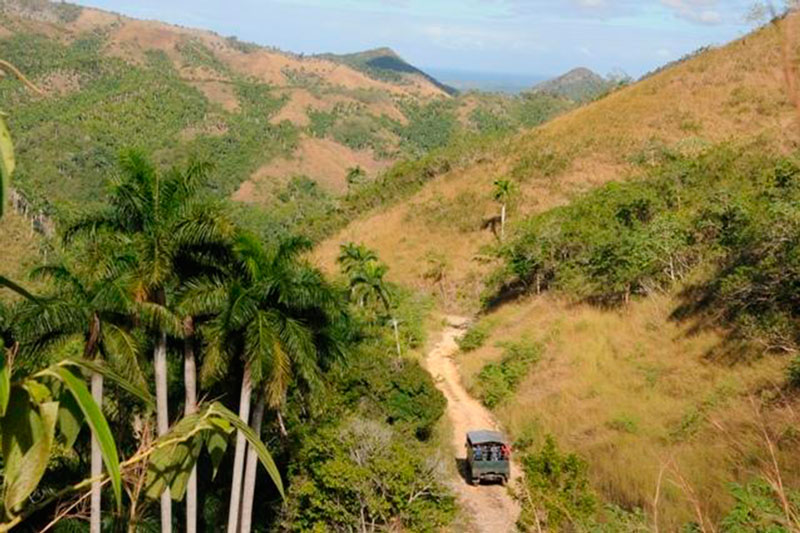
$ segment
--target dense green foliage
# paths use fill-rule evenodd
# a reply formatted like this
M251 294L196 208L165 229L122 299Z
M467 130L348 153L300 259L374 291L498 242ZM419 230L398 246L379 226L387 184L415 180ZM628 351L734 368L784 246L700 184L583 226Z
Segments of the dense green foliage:
M68 45L34 34L20 33L0 41L0 54L13 59L34 79L64 84L60 96L43 99L27 93L8 80L0 81L0 99L13 103L16 111L10 122L19 140L21 163L18 170L18 186L33 204L53 211L85 204L86 198L97 198L105 175L111 170L121 148L131 145L157 153L160 162L184 153L214 153L216 171L210 187L226 194L232 192L260 163L279 153L292 153L297 139L297 130L288 121L275 126L268 121L285 101L273 95L269 86L244 80L235 80L234 85L240 108L233 113L209 102L200 91L181 79L169 59L161 52L149 52L145 64L134 65L102 53L105 37L101 34L86 34ZM213 53L191 40L180 51L191 64L212 62ZM198 132L192 136L184 135L189 129Z
M478 376L478 384L480 396L484 404L488 407L493 408L514 394L520 383L527 375L531 367L540 359L542 351L542 345L523 339L515 342L508 342L501 344L504 350L501 360L496 363L490 363L483 367Z
M600 303L615 304L627 301L631 296L651 293L697 273L684 295L685 303L675 314L680 317L698 316L712 310L715 318L730 326L735 337L761 342L769 349L793 350L800 338L800 329L796 327L799 243L798 234L799 168L793 159L770 155L762 146L720 145L692 158L664 150L642 179L605 186L580 197L570 204L530 218L519 225L515 237L498 251L505 264L492 278L493 295L534 288L555 289ZM707 275L698 266L706 266Z
M457 344L462 351L467 352L480 348L488 337L490 332L486 324L479 322L470 327L464 334L456 339Z
M522 488L523 492L523 509L518 524L529 530L535 530L537 525L550 531L569 530L573 527L579 527L594 518L598 503L589 483L586 463L576 455L565 453L559 450L553 438L548 436L541 450L523 455L521 461L525 477Z
M517 96L476 94L471 96L477 99L477 105L469 114L469 122L480 134L496 135L507 134L522 128L531 128L541 125L557 115L569 110L575 106L574 102L565 98L544 93L525 92Z

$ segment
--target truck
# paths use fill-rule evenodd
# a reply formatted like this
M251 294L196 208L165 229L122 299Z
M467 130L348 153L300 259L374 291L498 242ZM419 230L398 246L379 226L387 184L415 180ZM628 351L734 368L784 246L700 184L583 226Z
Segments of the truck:
M466 433L466 473L467 481L473 485L477 485L484 481L498 481L502 484L506 484L510 477L511 472L510 468L511 452L508 442L504 435L500 432L492 430L477 430Z

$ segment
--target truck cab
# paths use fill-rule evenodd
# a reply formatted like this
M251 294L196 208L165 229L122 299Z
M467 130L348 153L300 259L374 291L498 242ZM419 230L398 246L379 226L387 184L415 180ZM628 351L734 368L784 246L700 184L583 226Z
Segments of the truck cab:
M475 486L483 481L498 481L504 485L510 477L510 446L502 433L490 430L477 430L468 432L466 436L466 445L467 480Z

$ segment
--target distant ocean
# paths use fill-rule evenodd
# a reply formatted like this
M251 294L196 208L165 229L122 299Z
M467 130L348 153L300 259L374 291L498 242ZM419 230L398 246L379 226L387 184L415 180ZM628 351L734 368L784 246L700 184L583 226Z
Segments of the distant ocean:
M424 71L443 83L461 91L474 90L493 92L518 93L531 88L535 85L551 77L534 74L528 75L465 71L461 70L433 68L423 68Z

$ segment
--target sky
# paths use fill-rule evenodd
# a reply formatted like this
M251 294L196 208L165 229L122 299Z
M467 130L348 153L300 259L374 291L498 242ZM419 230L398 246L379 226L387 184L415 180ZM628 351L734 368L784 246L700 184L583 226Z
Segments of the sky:
M77 0L83 4L137 17L208 29L220 34L299 53L346 53L388 45L410 63L425 68L541 76L557 75L575 67L586 66L603 75L618 69L635 77L706 45L722 44L745 34L752 26L745 21L755 0Z

